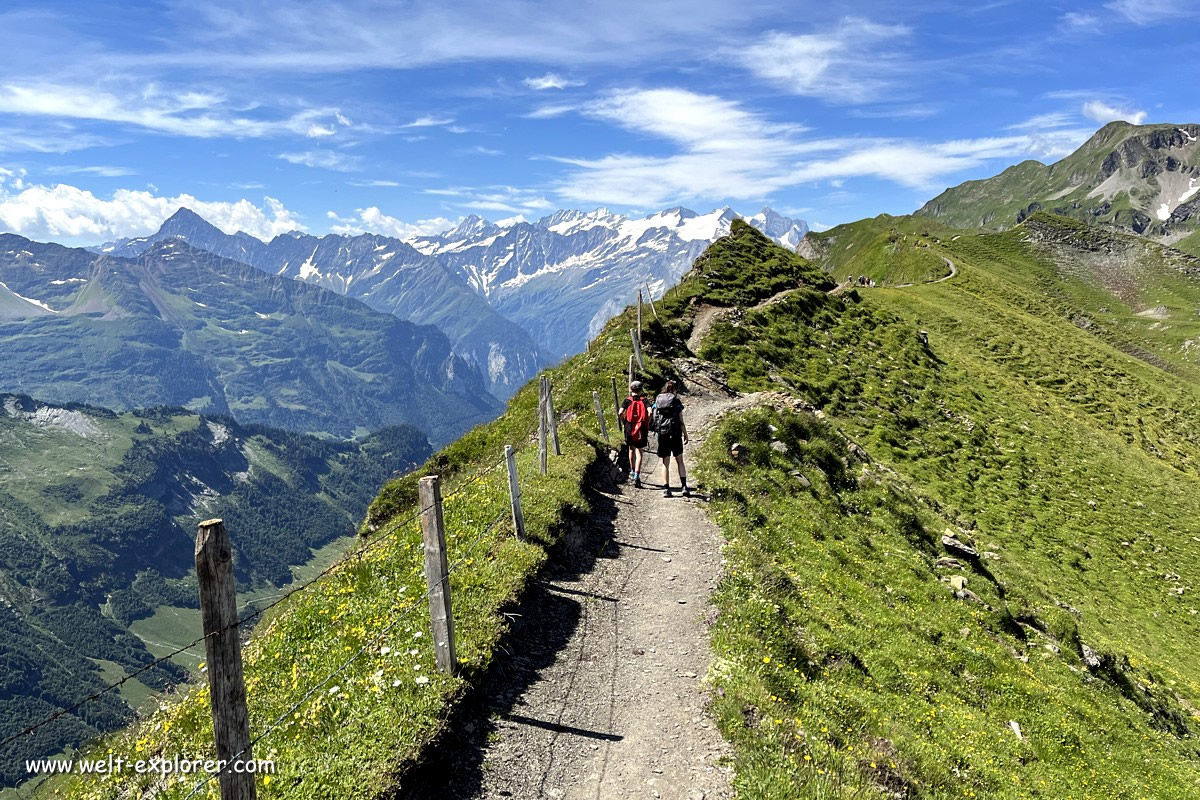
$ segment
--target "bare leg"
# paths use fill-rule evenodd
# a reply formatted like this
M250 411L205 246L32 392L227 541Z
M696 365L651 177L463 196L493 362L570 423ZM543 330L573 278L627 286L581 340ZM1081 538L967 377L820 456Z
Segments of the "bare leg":
M669 491L670 487L670 456L662 459L663 475L663 481L664 489Z
M682 483L686 484L687 479L687 475L682 454L675 457L677 467L677 471Z
M631 453L631 459L634 460L633 470L640 475L643 459L643 450L639 448L634 448Z

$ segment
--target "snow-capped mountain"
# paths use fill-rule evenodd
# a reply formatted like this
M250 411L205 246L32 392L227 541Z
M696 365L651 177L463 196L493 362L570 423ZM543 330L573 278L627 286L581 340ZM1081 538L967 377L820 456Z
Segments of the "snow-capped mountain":
M189 210L180 208L153 236L107 244L92 250L117 256L135 257L157 242L171 238L276 275L311 283L358 300L375 309L415 323L436 325L450 338L456 352L483 373L490 393L505 399L532 377L547 360L527 332L501 315L439 259L419 252L398 239L373 234L316 237L301 233L283 234L266 243L244 233L228 235Z
M639 288L658 296L690 268L696 257L714 240L726 234L738 214L726 207L703 214L677 207L636 219L600 208L592 211L562 210L533 222L499 225L472 215L444 233L401 240L375 234L312 236L300 233L283 234L267 244L243 233L227 235L186 209L181 209L152 236L112 243L94 250L119 256L135 256L157 242L170 237L273 274L317 284L413 322L438 325L454 343L455 351L482 370L492 394L506 398L551 358L573 354L612 316L634 300ZM807 225L766 208L745 220L785 246L793 249L808 230Z
M407 239L415 249L441 260L487 300L495 309L530 332L544 349L561 356L580 351L588 337L635 298L639 287L657 296L688 270L696 257L714 240L728 233L731 221L740 216L727 207L701 215L680 206L640 218L625 217L601 208L588 212L564 209L541 219L500 227L473 215L445 234ZM781 244L794 249L808 229L805 222L789 219L767 208L746 220Z

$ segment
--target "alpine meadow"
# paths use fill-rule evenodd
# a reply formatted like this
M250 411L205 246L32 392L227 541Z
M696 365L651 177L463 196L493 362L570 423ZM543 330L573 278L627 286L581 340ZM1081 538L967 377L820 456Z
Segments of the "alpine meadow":
M1200 129L1195 100L1198 10L1183 0L957 4L655 2L554 4L531 0L131 3L16 0L1 11L0 86L0 800L1025 800L1200 799Z

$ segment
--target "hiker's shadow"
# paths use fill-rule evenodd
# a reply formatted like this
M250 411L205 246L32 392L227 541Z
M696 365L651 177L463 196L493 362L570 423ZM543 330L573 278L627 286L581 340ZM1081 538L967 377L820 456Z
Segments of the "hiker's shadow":
M614 538L618 499L609 495L615 487L603 461L588 475L590 513L570 522L536 582L529 587L519 605L505 609L511 627L499 644L492 665L483 676L467 676L474 688L458 703L437 740L425 749L425 758L399 777L399 787L390 796L395 800L464 800L482 795L485 760L489 742L503 733L501 722L529 725L571 735L581 735L598 741L615 738L606 732L575 730L513 712L525 690L539 679L540 672L554 664L582 621L585 602L615 602L615 598L600 597L585 591L556 586L551 582L569 582L589 573L600 558L617 558L620 548Z

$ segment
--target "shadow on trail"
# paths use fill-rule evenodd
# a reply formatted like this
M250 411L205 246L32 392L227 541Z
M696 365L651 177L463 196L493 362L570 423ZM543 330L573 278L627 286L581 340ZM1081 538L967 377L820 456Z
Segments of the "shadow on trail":
M578 736L597 741L615 741L622 738L606 731L586 730L563 725L554 719L537 719L518 712L525 689L538 680L541 670L553 665L584 619L583 602L616 603L616 599L553 584L573 581L591 572L599 559L616 558L621 547L614 538L618 498L606 493L616 491L607 462L601 460L591 468L586 480L596 490L587 492L591 510L588 515L575 521L552 550L539 579L531 584L517 607L504 610L513 620L509 631L500 643L493 664L455 708L438 740L426 749L426 758L402 775L397 789L389 796L394 800L464 800L481 796L489 741L502 733L502 723L534 726L567 736Z

